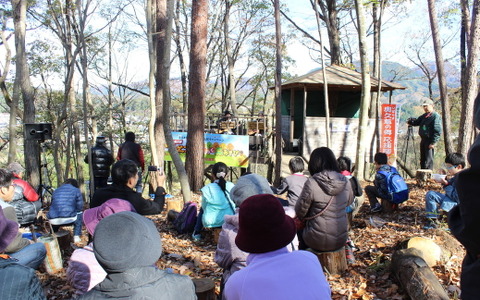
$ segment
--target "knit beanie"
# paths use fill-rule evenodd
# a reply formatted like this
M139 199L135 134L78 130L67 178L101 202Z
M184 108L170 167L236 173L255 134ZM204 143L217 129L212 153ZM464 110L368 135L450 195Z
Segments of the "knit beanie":
M116 198L112 198L101 205L97 207L91 208L84 211L83 216L83 221L85 225L88 232L92 235L94 234L95 228L102 219L112 214L124 211L129 211L136 212L136 211L130 202L120 199Z
M121 272L133 268L153 265L159 258L162 252L162 248L160 235L153 222L149 219L136 213L128 211L124 211L107 216L99 222L95 230L93 242L94 254L100 265L108 272Z
M250 253L264 253L280 249L288 245L294 238L296 234L296 227L292 218L288 216L280 203L275 196L267 194L259 194L248 198L241 204L239 212L239 224L238 233L235 239L236 244L240 250Z
M267 180L263 177L257 174L249 174L240 177L235 185L230 192L231 198L235 203L238 208L244 200L251 196L261 194L273 194L271 187Z

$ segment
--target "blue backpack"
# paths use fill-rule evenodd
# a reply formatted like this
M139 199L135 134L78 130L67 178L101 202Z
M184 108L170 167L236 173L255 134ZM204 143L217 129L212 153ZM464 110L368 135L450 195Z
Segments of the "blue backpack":
M185 203L184 207L173 222L173 224L176 230L180 233L189 233L193 232L195 226L197 221L197 204L193 202L187 202L189 203Z
M383 171L378 171L378 173L383 175L386 177L388 192L389 196L390 194L390 199L386 199L396 204L398 204L408 200L409 196L409 190L407 184L403 178L394 167L391 167L391 172Z

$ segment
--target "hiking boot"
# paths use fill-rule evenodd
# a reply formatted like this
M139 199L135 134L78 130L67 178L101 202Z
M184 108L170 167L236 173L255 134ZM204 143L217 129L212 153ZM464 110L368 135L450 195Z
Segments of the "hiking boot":
M378 203L374 205L370 210L371 213L381 212L383 209L383 208L380 203Z
M423 229L427 230L431 229L435 229L438 228L438 225L435 219L428 219L428 220L425 226L423 226Z

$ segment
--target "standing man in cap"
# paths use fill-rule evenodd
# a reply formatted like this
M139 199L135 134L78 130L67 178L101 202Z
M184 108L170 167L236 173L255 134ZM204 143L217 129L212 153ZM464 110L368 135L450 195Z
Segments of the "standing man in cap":
M105 187L107 186L108 178L110 175L110 167L114 161L112 153L106 146L106 138L103 136L98 136L96 139L96 145L91 149L93 173L94 177L93 182L94 186L94 190ZM84 160L88 165L88 154Z
M437 142L439 141L442 129L440 117L438 113L434 111L434 104L432 100L427 98L428 99L424 100L422 105L425 113L417 118L412 118L408 119L407 124L411 126L419 126L419 134L421 139L420 148L420 157L421 169L433 169L433 165L434 149Z

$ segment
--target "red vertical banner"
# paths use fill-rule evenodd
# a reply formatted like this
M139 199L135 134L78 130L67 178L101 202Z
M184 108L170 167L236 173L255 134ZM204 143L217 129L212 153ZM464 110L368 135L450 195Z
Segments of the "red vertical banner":
M381 104L381 116L382 124L381 129L380 152L386 153L389 158L396 155L396 142L397 140L396 129L397 113L396 104Z

